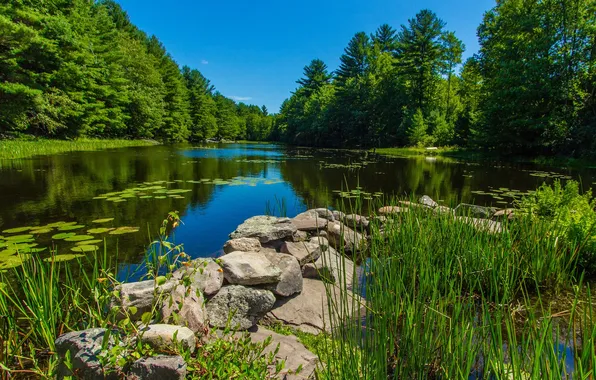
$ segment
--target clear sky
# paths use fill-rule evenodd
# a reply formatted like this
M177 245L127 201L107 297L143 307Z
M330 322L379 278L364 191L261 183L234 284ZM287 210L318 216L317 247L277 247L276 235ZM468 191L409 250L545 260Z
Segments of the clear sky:
M478 51L476 30L485 12L495 5L495 0L292 0L169 0L118 0L133 23L150 35L155 34L179 64L199 69L223 95L248 103L267 106L270 112L278 112L280 105L296 87L296 80L300 78L304 67L314 58L321 58L333 71L339 66L339 58L348 42L355 33L361 31L372 33L380 24L387 23L397 29L420 10L428 7L447 23L446 30L453 30L466 46L465 58Z

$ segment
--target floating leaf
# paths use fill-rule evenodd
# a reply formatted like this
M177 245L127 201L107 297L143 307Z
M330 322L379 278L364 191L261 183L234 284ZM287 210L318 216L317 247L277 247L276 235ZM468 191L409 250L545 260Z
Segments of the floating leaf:
M108 201L115 202L124 200L123 198L119 197L113 197L105 199Z
M25 254L22 254L18 255L0 255L0 270L2 270L17 267L23 264L23 262L29 259L30 255Z
M85 225L70 225L66 226L62 226L57 229L60 231L68 231L80 229L85 227Z
M92 221L92 223L96 223L101 224L109 222L114 220L114 218L104 218L102 219L97 219Z
M168 197L164 196L156 196L153 198L158 199L165 199Z
M127 200L125 199L119 199L121 200L116 200L112 202L114 203L118 203L127 202Z
M93 240L87 240L78 242L74 245L93 245L101 243L103 243L103 240L99 239L95 239Z
M92 198L94 200L103 200L108 198L105 196L97 196Z
M87 232L90 234L101 234L115 229L113 228L95 228L93 229L89 229Z
M134 233L139 231L141 229L138 227L120 227L108 233L112 235L118 235L130 233Z
M17 235L9 236L4 239L9 242L13 242L27 240L33 238L33 235L29 234L24 234L20 235Z
M43 227L50 228L56 228L61 226L66 225L69 223L67 222L59 221L61 222L56 222L48 224L45 226ZM76 224L76 222L73 223Z
M153 196L147 195L145 195L143 196L138 197L141 199L146 199L153 198Z
M60 233L52 236L52 239L56 240L60 240L68 238L76 235L76 233L72 232L70 233Z
M75 236L69 237L64 239L65 241L72 242L78 242L86 240L90 240L94 238L93 236L89 235L77 235Z
M98 246L94 245L80 245L72 248L71 247L71 251L76 252L89 252L96 251L100 248Z
M49 233L53 231L53 228L45 227L47 228L43 228L32 230L30 232L35 235Z
M34 227L20 227L16 228L8 229L1 232L6 233L10 233L8 234L24 232L32 229Z
M85 257L85 255L75 254L60 254L62 255L58 255L50 257L44 259L44 261L49 262L59 262L68 261L79 258L84 257Z

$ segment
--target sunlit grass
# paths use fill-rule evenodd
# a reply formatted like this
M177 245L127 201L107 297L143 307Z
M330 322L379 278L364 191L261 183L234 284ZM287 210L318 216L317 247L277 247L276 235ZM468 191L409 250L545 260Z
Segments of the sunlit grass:
M40 155L45 155L54 154L77 151L89 151L116 148L140 146L149 146L159 144L155 141L151 140L134 140L112 139L87 139L65 140L38 139L36 140L20 140L0 140L0 159L20 159Z

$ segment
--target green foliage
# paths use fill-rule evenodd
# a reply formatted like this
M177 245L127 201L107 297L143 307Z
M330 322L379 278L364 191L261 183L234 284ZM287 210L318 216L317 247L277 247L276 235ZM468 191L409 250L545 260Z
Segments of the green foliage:
M569 180L564 186L557 180L551 185L544 184L533 193L523 198L519 204L520 209L539 219L551 221L552 226L551 233L561 238L561 244L566 244L570 246L581 246L577 251L572 253L577 256L578 262L583 268L592 273L596 273L596 211L596 200L592 196L591 190L581 194L578 182Z
M410 128L408 132L408 138L411 145L416 146L424 146L428 140L428 133L427 135L428 128L425 120L421 110L417 109L414 115L413 115Z

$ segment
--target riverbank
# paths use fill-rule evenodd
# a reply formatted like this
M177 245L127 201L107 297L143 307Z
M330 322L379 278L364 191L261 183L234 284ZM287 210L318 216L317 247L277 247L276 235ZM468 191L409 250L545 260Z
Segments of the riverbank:
M116 148L159 145L159 142L152 140L135 140L113 139L90 139L83 138L72 140L42 139L27 140L23 139L0 140L0 159L5 159L7 160L29 158L34 156L64 153L78 151L91 151Z

